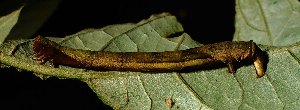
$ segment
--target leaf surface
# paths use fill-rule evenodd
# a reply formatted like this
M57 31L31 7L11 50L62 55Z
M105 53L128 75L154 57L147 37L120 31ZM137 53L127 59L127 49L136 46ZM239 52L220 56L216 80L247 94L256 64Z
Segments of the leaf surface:
M289 46L279 47L259 46L269 55L266 75L261 78L256 79L255 69L252 65L244 66L238 69L236 74L232 75L227 72L227 68L220 68L183 73L152 73L130 72L106 71L99 71L89 70L82 68L74 68L62 65L58 68L54 68L48 65L40 65L37 61L33 60L32 40L14 40L5 42L1 47L0 60L1 63L23 70L32 71L38 76L42 78L53 77L78 79L87 83L100 99L115 109L180 109L184 110L189 109L299 109L300 105L299 99L300 97L300 78L299 71L300 43ZM100 50L109 51L122 51L126 52L139 51L169 51L193 48L201 45L194 41L185 32L178 37L169 38L168 36L184 32L183 28L173 15L166 14L160 14L136 24L129 24L113 25L100 29L89 29L67 37L62 39L56 38L50 38L65 46L80 49L91 50L96 51Z
M236 18L235 28L236 30L234 36L234 40L239 41L246 41L253 40L257 43L262 44L273 46L284 46L296 43L296 42L300 41L300 4L298 0L236 0L236 15L235 20Z
M7 36L8 36L9 33L13 27L17 22L19 17L20 11L21 11L23 7L22 7L17 10L5 16L0 17L0 31L1 29L0 36L0 44L2 44Z

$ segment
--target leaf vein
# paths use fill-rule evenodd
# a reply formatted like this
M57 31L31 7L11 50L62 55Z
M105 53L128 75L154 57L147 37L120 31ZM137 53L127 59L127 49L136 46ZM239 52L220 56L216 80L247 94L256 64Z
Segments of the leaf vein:
M293 13L290 15L289 14L288 20L285 20L285 22L283 26L278 34L275 38L279 37L284 31L288 25L288 24L290 21L292 17L289 17L294 15L293 14ZM292 12L295 12L294 11L294 10L291 5L289 0L288 2L292 10Z
M203 98L190 86L182 76L180 73L176 73L176 75L183 84L184 85L188 88L186 89L190 89L188 90L193 91L191 92L195 94L195 98L196 96L203 104L207 105L207 104Z
M272 82L267 74L265 75L266 77L266 79L270 84L274 90L275 94L279 100L281 104L285 105L283 106L284 107L280 109L283 109L284 108L286 104L284 103L283 102L279 95L278 95L277 91L273 85Z
M153 100L151 98L148 94L146 90L144 82L142 81L140 75L138 75L138 79L141 83L142 87L144 91L147 96L147 97L150 101L150 108L152 108L153 104Z
M263 9L262 5L259 0L256 0L256 1L258 4L259 8L258 9L260 10L262 19L263 19L265 26L267 35L269 39L269 41L272 43L269 45L273 45L273 41L271 31L270 33L270 29L267 18L266 19L265 13Z
M241 102L239 106L238 107L239 110L240 108L243 104L245 96L245 94L244 96L245 91L242 86L241 82L236 78L236 75L234 75L234 80L235 78L241 91Z
M264 29L260 29L256 26L254 24L250 23L242 9L240 8L239 10L243 19L245 20L246 25L247 25L255 30L260 31L266 31ZM239 7L241 7L240 1L237 2Z

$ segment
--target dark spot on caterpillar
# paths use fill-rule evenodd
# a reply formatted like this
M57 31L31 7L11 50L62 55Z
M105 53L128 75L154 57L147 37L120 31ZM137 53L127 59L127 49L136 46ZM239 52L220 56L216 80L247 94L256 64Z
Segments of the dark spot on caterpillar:
M34 55L39 62L42 64L50 60L53 65L66 65L76 67L90 68L102 70L130 71L151 72L165 72L178 71L201 68L213 65L222 63L227 64L229 74L230 73L234 73L236 70L236 64L245 61L249 61L253 62L256 70L257 78L262 77L265 71L264 59L262 56L262 51L255 43L251 41L247 42L242 41L236 42L230 42L228 41L206 45L196 48L178 51L156 52L119 52L97 51L92 51L75 49L64 47L46 38L39 36L37 36L34 41L33 45Z

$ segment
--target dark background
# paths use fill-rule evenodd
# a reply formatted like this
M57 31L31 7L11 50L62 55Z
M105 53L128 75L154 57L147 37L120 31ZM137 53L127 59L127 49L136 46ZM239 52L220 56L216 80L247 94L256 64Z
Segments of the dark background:
M177 17L177 18L182 24L186 32L193 38L201 43L209 43L218 42L226 40L231 40L234 32L234 28L235 0L221 0L217 1L211 0L202 1L188 0L111 0L103 2L104 3L90 0L80 1L75 0L71 2L67 1L62 1L53 14L42 27L37 33L38 34L50 36L64 36L68 35L73 34L83 29L90 28L100 28L108 25L122 23L135 22L139 22L140 20L148 18L151 14L155 14L165 12L169 12Z
M234 32L234 24L235 4L235 0L208 0L204 1L188 0L115 0L99 1L87 0L83 1L73 0L62 0L57 7L40 28L33 34L32 39L35 35L50 36L63 37L67 35L73 34L81 30L88 28L99 28L113 24L133 22L139 22L140 20L148 18L151 14L155 14L163 12L169 12L177 17L177 18L182 24L186 32L194 39L199 42L204 44L218 42L232 39ZM1 89L0 94L0 106L5 107L21 109L55 109L59 108L72 109L109 109L109 107L105 106L97 97L95 93L84 83L77 80L67 79L63 80L53 77L46 80L42 80L35 76L30 72L20 72L12 68L0 70L0 85ZM22 0L26 6L30 6L30 0Z

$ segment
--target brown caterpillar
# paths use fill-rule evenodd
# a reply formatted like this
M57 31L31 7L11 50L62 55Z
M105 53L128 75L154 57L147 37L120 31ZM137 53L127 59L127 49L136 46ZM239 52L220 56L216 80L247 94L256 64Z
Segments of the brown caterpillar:
M77 67L90 68L94 68L107 70L128 71L153 72L163 72L178 71L187 69L205 67L214 64L218 64L223 63L227 64L229 73L234 73L236 69L235 68L235 64L245 60L252 60L254 64L256 70L257 78L264 76L265 69L263 64L264 62L262 55L261 56L262 51L253 41L245 42L241 41L237 42L231 42L227 41L218 43L210 44L195 48L184 50L178 51L156 52L119 52L97 51L92 51L75 49L64 47L46 38L39 36L37 36L34 41L33 45L34 55L41 64L43 64L49 60L54 66L61 65L65 65Z

